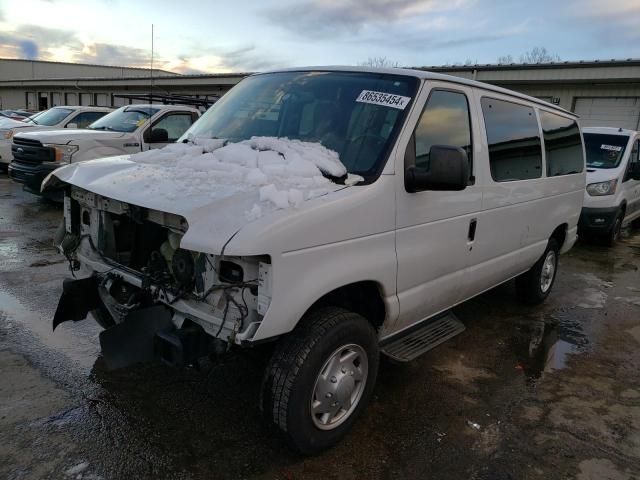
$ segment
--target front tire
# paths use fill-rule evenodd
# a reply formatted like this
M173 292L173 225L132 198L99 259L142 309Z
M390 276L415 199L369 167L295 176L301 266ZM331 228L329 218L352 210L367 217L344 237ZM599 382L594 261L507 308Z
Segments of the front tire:
M372 394L378 370L379 354L376 332L368 321L358 314L336 307L325 307L309 313L302 319L301 324L278 344L265 373L261 395L261 406L264 413L281 431L290 446L295 450L306 455L316 454L338 443L347 433L366 406Z
M552 238L548 242L547 248L541 257L530 270L516 278L516 289L521 300L525 303L531 305L540 304L546 299L550 292L555 281L557 271L559 250L559 246L556 240Z
M613 247L617 243L620 238L624 216L624 212L619 211L616 216L612 227L610 231L606 235L604 239L605 245L609 247Z

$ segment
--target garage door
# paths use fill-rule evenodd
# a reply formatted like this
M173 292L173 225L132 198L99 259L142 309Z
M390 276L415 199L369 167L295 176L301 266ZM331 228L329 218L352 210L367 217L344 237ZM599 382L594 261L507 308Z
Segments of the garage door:
M582 97L584 98L577 98L574 111L580 116L580 122L582 126L601 126L623 128L635 130L639 129L640 115L640 98L636 97L602 98Z

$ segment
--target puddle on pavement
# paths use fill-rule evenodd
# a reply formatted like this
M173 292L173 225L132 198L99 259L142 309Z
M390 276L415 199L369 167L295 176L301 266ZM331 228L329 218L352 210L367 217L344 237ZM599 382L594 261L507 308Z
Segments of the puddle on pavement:
M55 351L63 354L82 370L88 372L92 367L99 352L96 335L98 327L93 325L93 320L90 318L83 322L68 322L59 326L56 331L52 331L50 314L42 314L32 307L24 304L8 292L0 290L0 328L8 331L13 330L17 331L24 330L17 335L35 335L41 344L51 348Z
M579 323L571 320L566 313L556 313L547 316L543 319L533 319L526 322L517 327L517 332L513 339L513 345L518 362L516 367L523 372L528 383L534 383L546 373L566 368L569 355L583 353L588 349L590 343Z
M626 244L634 255L636 255L640 256L640 236L635 236L635 237L627 239L625 239L624 243Z

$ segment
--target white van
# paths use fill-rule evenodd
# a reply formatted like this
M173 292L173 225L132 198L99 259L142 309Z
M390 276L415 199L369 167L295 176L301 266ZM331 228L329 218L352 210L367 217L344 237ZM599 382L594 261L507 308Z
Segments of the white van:
M53 324L84 319L89 311L105 329L99 337L107 364L116 367L156 357L170 364L189 364L206 354L272 342L273 355L264 377L261 406L296 451L311 454L335 444L348 431L372 395L380 353L407 362L465 329L450 308L515 277L522 300L535 304L547 298L556 277L559 255L574 245L585 184L583 140L574 115L551 104L504 89L464 79L415 70L332 67L287 70L248 76L217 102L177 143L161 150L67 165L45 179L44 188L65 188L65 221L56 240L79 279L66 281Z
M0 122L0 168L7 168L13 158L11 151L11 144L13 136L18 133L23 132L64 129L80 129L85 128L92 123L114 110L108 107L74 106L59 106L38 113L21 121L15 121L13 120Z
M580 235L600 236L610 247L618 240L623 225L637 222L640 217L640 132L618 128L591 127L583 129L586 152L587 172L587 185L584 197L584 204L579 224Z

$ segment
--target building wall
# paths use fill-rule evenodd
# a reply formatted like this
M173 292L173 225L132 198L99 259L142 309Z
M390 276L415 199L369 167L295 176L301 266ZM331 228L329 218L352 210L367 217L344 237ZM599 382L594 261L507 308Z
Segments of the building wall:
M539 85L531 84L517 85L511 84L507 87L529 95L547 100L557 104L563 108L573 111L575 107L576 99L586 97L608 97L617 98L640 97L640 83L634 84L614 84L586 85L577 84L561 85Z

